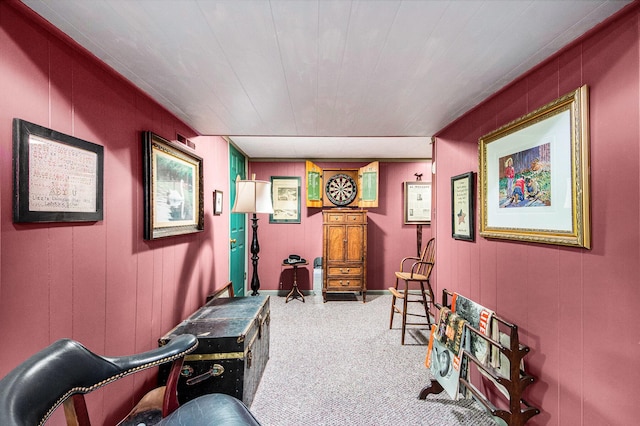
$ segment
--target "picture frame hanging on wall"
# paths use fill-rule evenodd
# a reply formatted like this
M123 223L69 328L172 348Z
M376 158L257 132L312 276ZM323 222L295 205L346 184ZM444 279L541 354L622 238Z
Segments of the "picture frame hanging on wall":
M213 195L214 203L214 215L221 215L223 210L223 191L217 190L215 190Z
M431 187L431 182L421 181L406 181L404 184L404 224L430 224L431 220L431 200L432 196Z
M143 238L149 240L204 231L203 174L203 159L178 144L167 140L151 132L147 131L142 133L143 157L144 227Z
M271 176L272 192L272 200L274 213L269 216L269 223L301 223L301 207L300 196L301 178L294 176Z
M103 220L103 197L104 147L15 117L13 122L13 221L17 223L32 222L93 222Z
M475 241L475 222L474 201L475 197L474 186L474 172L469 172L451 177L451 192L452 236L456 240Z
M480 138L479 143L480 168L479 173L480 217L480 233L482 237L591 248L590 220L588 89L585 85Z

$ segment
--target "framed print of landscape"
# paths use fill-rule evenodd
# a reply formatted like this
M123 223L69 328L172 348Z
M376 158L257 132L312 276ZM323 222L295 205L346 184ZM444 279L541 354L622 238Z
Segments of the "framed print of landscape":
M271 176L272 190L272 200L274 213L270 215L270 223L301 223L301 209L300 196L301 178L294 176Z
M200 232L204 229L203 176L203 160L180 145L169 141L151 132L143 132L143 181L144 203L144 220L143 239L149 240L178 235Z

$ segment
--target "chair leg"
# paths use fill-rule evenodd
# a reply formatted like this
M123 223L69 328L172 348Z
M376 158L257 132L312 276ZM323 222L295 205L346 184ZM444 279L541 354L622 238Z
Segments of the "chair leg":
M426 319L427 321L427 325L431 326L431 320L429 314L429 303L426 296L424 282L420 282L421 289L421 293L425 310Z
M390 317L390 322L389 329L392 329L393 322L395 311L396 296L392 292L392 299ZM396 291L398 287L398 278L396 278L395 287Z
M429 302L428 302L432 308L434 305L434 294L429 280L427 280L427 289L429 297ZM433 323L431 321L430 317L429 318L429 322L431 326Z
M409 284L406 280L405 283L405 289L403 301L402 324L402 330L401 345L404 345L405 339L407 312L408 305L409 291Z

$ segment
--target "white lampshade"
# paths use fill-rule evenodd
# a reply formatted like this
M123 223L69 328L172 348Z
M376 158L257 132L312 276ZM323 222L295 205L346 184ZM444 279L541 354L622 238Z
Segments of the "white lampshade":
M239 175L236 181L236 196L232 212L235 213L273 213L271 193L271 182L256 180L240 180Z

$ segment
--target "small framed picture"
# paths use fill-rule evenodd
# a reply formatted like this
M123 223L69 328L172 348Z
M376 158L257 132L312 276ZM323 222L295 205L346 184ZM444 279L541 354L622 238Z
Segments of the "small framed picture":
M214 215L220 215L222 214L223 206L223 192L219 190L215 190L213 194L214 206Z
M474 200L474 172L469 172L451 178L451 196L452 218L452 238L460 240L475 241Z

